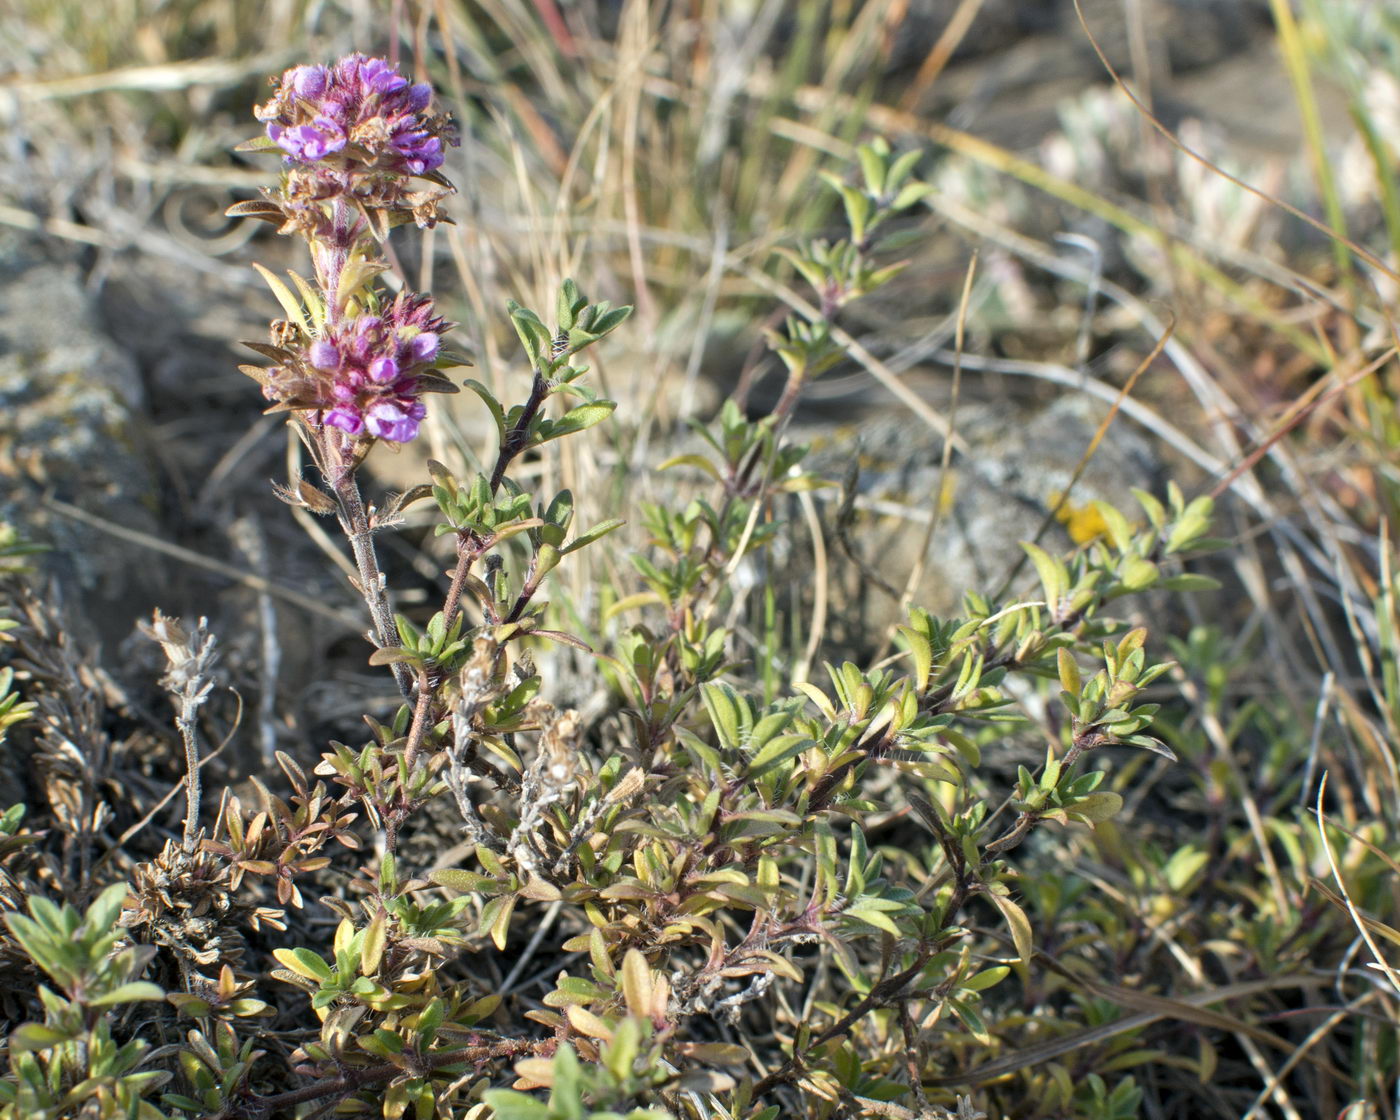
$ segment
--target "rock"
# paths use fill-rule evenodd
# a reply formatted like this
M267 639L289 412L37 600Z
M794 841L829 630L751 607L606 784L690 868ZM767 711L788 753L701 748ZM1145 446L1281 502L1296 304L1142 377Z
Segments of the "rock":
M146 400L137 364L102 329L92 296L83 286L78 266L32 239L11 235L0 237L0 435L0 477L7 483L0 498L0 518L12 522L23 534L54 549L39 562L86 601L83 613L110 637L127 633L139 608L125 604L156 586L159 577L153 555L59 512L45 501L51 497L130 530L156 532L153 473L139 449L139 417Z
M861 456L854 546L867 567L901 592L920 555L936 503L942 508L912 603L944 616L961 614L961 599L969 589L993 596L1023 555L1019 542L1036 538L1059 493L1065 490L1102 420L1104 407L1083 395L1067 395L1034 409L996 402L960 406L955 428L967 447L954 453L945 476L939 469L943 446L937 436L908 416L879 418L825 439L808 461L815 472L837 480L845 474L851 454ZM1139 511L1130 489L1159 489L1162 466L1150 440L1121 415L1114 421L1070 496L1070 509L1083 510L1096 499L1107 500L1133 519ZM894 600L845 558L834 561L835 603L847 602L833 612L833 622L859 625L875 640L896 618ZM1070 547L1064 528L1053 522L1041 543L1053 552ZM835 491L828 491L827 533L834 522ZM836 542L828 539L828 551L837 555ZM836 637L860 642L855 633Z

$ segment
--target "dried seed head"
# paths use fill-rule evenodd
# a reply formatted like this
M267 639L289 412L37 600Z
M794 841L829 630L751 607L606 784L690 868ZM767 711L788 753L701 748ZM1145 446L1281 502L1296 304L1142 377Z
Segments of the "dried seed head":
M215 637L208 630L207 619L202 617L193 632L186 631L179 619L165 616L157 608L150 624L141 624L140 629L147 636L161 645L169 667L160 684L186 703L201 704L214 684L213 672L218 660Z

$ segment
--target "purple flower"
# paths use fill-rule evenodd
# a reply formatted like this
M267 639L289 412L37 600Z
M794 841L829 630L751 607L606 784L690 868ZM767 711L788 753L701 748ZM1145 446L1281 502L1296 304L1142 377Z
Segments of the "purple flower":
M399 367L397 361L392 357L385 356L376 359L370 363L369 370L370 377L377 382L386 383L396 381L399 375Z
M366 426L371 434L377 437L399 443L409 442L418 435L419 421L393 401L382 401L370 407L366 414Z
M364 422L356 412L347 408L339 407L326 412L323 418L323 423L329 426L337 428L353 436L358 435L364 430Z
M408 84L407 79L398 73L387 61L375 58L369 59L358 60L358 73L359 79L367 89L382 95L395 92Z
M298 232L310 242L322 285L334 289L346 261L360 254L379 262L369 238L370 229L397 224L409 215L423 228L437 221L437 203L453 188L436 175L434 185L412 185L409 176L430 174L443 164L445 146L458 142L449 119L432 109L429 85L412 83L387 60L353 53L330 66L306 65L289 68L277 83L274 96L254 112L288 166L278 192L265 192L285 217L283 232ZM294 350L280 327L273 334L279 364L259 375L265 397L295 411L306 426L340 431L360 446L376 438L404 444L417 436L428 411L420 398L426 393L450 389L435 369L443 333L451 328L434 311L431 298L404 292L386 303L366 278L351 301L338 292L327 292L327 315L316 336ZM376 309L352 317L340 311L347 303Z
M427 412L420 395L440 384L433 364L440 352L442 334L451 327L435 314L430 297L403 292L375 312L327 323L321 337L308 344L300 359L272 372L265 390L270 399L280 400L303 412L313 425L335 428L354 438L377 438L403 444L416 438Z
M440 139L421 130L395 135L391 142L392 146L403 158L405 166L413 173L419 174L436 169L443 163L443 158Z
M340 124L328 117L318 116L312 123L284 129L274 123L268 126L268 136L293 159L303 162L315 162L343 149L346 143L346 135Z
M401 175L420 175L436 170L443 162L444 142L457 142L448 120L430 111L431 89L427 84L413 84L386 60L353 54L330 66L301 66L288 70L281 78L276 96L254 112L266 125L266 132L292 163L313 164L334 160L331 166L355 173L372 171L377 175L370 188L377 205L391 204L397 187L381 173L386 171Z
M365 315L357 319L349 345L355 359L363 363L370 360L378 343L378 337L382 327L382 322L377 316Z

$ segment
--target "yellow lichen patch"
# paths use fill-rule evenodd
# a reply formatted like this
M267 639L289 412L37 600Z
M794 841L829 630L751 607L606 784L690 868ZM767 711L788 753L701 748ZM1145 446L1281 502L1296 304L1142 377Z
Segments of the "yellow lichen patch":
M1102 536L1107 531L1107 526L1096 505L1092 503L1079 504L1072 501L1063 501L1064 493L1057 490L1051 492L1047 499L1051 507L1055 509L1055 517L1065 528L1067 533L1073 542L1078 545L1086 544Z

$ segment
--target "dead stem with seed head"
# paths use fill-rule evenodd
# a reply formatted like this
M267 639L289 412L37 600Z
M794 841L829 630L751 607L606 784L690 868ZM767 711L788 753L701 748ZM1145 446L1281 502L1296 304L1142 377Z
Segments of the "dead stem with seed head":
M213 672L218 659L215 637L208 630L207 619L202 618L192 631L185 630L179 620L166 617L157 609L150 624L142 624L141 630L150 639L160 644L168 665L168 671L160 682L170 693L177 706L176 723L185 751L186 810L182 843L186 853L194 853L199 825L201 792L198 712L208 698L215 682Z

